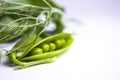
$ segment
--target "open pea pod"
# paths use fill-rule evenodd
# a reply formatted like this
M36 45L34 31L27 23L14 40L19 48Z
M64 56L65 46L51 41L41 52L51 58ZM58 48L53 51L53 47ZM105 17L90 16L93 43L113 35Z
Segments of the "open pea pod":
M9 54L9 57L12 62L20 66L19 70L20 69L21 69L31 66L35 65L40 64L46 63L54 61L55 58L59 56L63 53L69 48L73 41L73 39L71 35L72 34L64 33L59 33L61 34L57 34L46 38L41 40L42 39L37 39L40 41L38 41L29 48L29 50L27 47L27 50L23 50L26 52L24 53L25 52L21 53L24 55L20 56L17 56L17 53L20 53L18 52L13 52Z

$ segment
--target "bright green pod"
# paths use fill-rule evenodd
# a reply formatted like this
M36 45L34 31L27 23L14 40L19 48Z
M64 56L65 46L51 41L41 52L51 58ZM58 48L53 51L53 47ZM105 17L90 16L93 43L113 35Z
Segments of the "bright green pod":
M40 64L51 62L57 57L58 57L62 54L69 48L73 41L73 36L72 38L71 34L65 33L59 33L61 34L57 34L43 39L38 39L38 41L30 47L25 49L27 49L26 52L24 47L24 52L20 52L23 50L19 50L15 52L12 52L9 56L9 57L13 63L14 63L20 66L20 68L24 68L35 65ZM44 44L49 44L49 51L45 52L42 53L44 54L39 54L28 56L27 55L35 48L41 46L39 45L43 45ZM57 48L56 42L55 44L54 42L57 40L60 40L61 43L65 45L60 46L62 47L58 49L56 49L55 48L55 46L56 45L56 48ZM22 53L21 55L17 55L21 53ZM55 45L54 44L54 49L53 46L54 43ZM42 48L41 48L42 50L44 49ZM63 42L62 40L63 38ZM52 45L50 45L51 43ZM52 48L50 47L52 46Z
M35 55L22 58L20 60L24 61L28 61L31 60L29 61L33 60L37 60L42 59L49 58L57 56L62 53L72 44L73 40L72 36L70 35L72 34L64 33L59 33L61 34L57 34L53 36L46 38L37 43L34 47L39 46L44 44L42 43L46 44L45 43L53 42L55 42L55 43L56 45L56 47L57 49L53 51L45 52L42 54ZM61 39L67 40L65 42L67 43L62 46L62 42ZM58 43L57 43L54 41L58 41L59 43L59 45L58 47Z

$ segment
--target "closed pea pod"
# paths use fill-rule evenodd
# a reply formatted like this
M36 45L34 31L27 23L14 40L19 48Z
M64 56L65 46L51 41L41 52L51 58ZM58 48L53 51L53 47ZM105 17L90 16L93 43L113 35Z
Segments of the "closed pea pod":
M12 59L14 63L20 65L22 69L23 68L28 67L34 65L42 63L50 62L54 60L55 57L57 57L63 53L69 48L73 41L73 39L71 35L72 34L64 33L59 33L61 34L57 34L53 36L51 36L47 38L41 40L36 43L30 48L28 48L30 49L26 51L28 52L24 54L27 54L21 57L16 57L15 59L15 55L10 54L12 55L10 56L14 56L14 59L19 61L15 62L14 61L12 58L11 61ZM38 47L42 49L43 51L43 53L42 54L38 54L29 56L26 55L30 54L31 50L33 50L37 47L38 49ZM43 45L48 44L49 48L49 51L48 48L45 52L43 48L43 47L40 46L45 46ZM61 44L59 48L58 44L54 41L59 40ZM24 65L21 66L19 63L16 62L20 61L21 63L24 62Z

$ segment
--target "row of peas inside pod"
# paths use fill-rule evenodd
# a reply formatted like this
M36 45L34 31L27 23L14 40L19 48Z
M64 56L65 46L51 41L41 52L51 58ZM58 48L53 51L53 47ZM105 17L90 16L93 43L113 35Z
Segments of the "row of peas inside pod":
M61 48L65 45L66 41L65 39L58 39L52 42L46 43L44 43L40 44L40 45L33 49L32 50L28 55L34 55L43 53L57 50L57 49Z

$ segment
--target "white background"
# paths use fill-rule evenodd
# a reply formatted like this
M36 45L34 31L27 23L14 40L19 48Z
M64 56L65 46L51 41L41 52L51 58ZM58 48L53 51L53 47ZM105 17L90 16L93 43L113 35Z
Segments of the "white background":
M56 0L58 3L66 8L66 12L64 16L64 20L67 27L65 31L73 33L74 38L74 42L70 49L61 57L54 62L49 64L40 65L21 70L13 70L13 66L9 67L6 61L6 57L5 56L2 60L2 64L0 64L0 80L120 80L120 1L118 0L68 0ZM11 45L7 46L4 46L9 49Z

